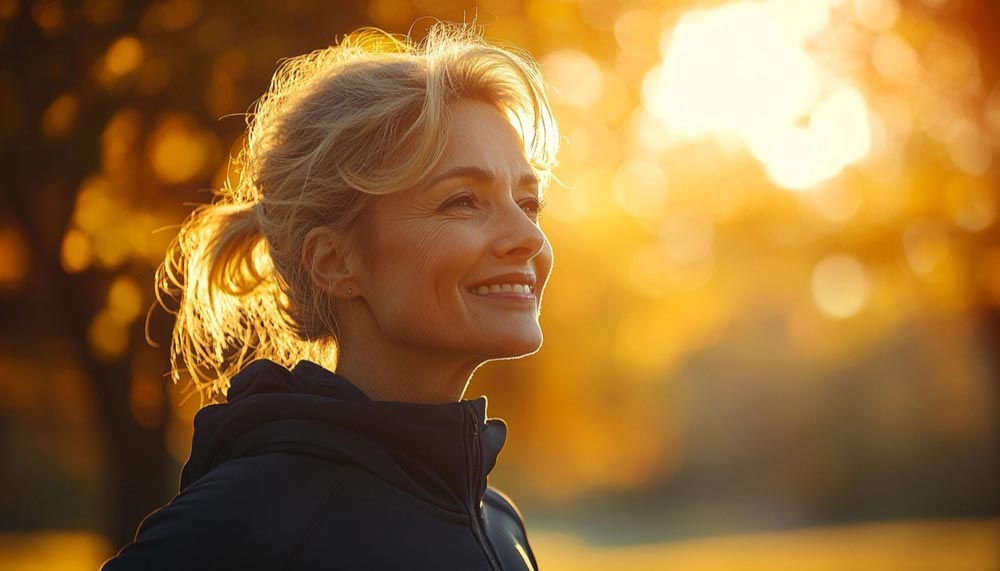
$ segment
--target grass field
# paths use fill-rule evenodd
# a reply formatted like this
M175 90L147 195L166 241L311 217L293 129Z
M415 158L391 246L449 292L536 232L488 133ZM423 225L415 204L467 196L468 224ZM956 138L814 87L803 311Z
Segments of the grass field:
M616 570L641 571L785 571L1000 571L1000 519L913 521L817 528L781 532L705 538L669 543L623 547L590 547L567 536L533 533L531 539L540 569L546 571L601 571Z
M533 533L531 538L541 571L758 571L1000 571L1000 519L911 521L806 529L792 531L707 538L659 544L622 547L590 547L570 536L551 533ZM52 531L28 534L0 534L0 569L7 571L49 570L74 571L95 571L112 552L112 547L100 536L85 532Z

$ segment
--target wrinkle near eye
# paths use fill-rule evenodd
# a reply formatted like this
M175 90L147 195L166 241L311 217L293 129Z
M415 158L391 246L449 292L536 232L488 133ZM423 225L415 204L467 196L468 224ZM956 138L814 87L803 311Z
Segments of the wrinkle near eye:
M437 222L429 223L428 218L422 218L423 223L421 227L413 228L405 233L406 239L410 241L411 246L416 247L421 267L427 269L434 265L430 262L436 255L437 245L441 243L442 237L446 230L445 226Z

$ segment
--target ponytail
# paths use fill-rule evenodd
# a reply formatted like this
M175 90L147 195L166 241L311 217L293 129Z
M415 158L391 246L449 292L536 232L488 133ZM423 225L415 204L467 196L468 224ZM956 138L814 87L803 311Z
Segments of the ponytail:
M175 382L184 374L192 381L203 402L216 401L227 392L230 380L244 365L257 358L269 358L286 363L305 358L321 363L336 349L298 341L294 322L289 318L291 307L280 277L274 269L267 241L262 234L257 214L257 203L235 203L224 195L221 202L200 206L192 213L170 245L166 258L156 275L158 301L167 308L163 294L177 301L171 347L172 375Z

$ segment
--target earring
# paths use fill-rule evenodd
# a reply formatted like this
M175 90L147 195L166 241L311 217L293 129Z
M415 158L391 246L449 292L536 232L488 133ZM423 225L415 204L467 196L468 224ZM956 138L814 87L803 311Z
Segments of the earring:
M353 292L353 288L348 286L347 291L348 296L351 296Z

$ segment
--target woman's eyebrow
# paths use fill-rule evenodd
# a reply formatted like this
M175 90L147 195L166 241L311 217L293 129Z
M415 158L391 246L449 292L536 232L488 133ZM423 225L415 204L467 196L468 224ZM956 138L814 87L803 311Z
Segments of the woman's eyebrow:
M494 171L475 166L459 166L450 169L432 179L423 188L428 189L447 179L461 177L470 178L482 183L487 184L496 182L499 178ZM537 186L539 181L537 176L533 173L525 173L518 178L518 187L524 187Z

